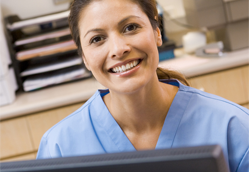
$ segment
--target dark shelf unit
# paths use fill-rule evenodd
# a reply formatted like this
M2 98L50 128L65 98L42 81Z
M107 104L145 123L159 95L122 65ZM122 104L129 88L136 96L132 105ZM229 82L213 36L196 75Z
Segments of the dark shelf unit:
M69 26L68 27L67 16L63 14L67 14L67 11L62 11L64 12L49 14L50 15L40 16L23 20L22 20L16 15L9 16L4 19L5 28L5 33L8 46L12 62L12 65L14 69L18 86L18 91L25 91L23 84L25 80L29 76L22 77L21 73L34 64L41 62L47 63L45 62L55 61L56 59L65 58L68 56L68 60L72 56L77 56L77 48L64 51L63 48L61 51L40 56L36 56L32 58L23 60L17 60L17 53L21 51L48 46L65 41L71 41L72 39L70 33L57 37L50 37L47 39L35 41L34 42L21 45L15 45L15 42L19 40L29 39L30 38L41 35L48 34L63 30L67 30ZM76 78L62 82L61 84L78 80L91 77L92 75L84 66L83 59L81 64L76 64L84 68L89 75L86 75L86 77ZM52 16L51 20L45 21L45 20L40 23L35 23L37 18L41 19L45 19L49 16ZM13 26L16 24L27 23L30 21L30 23L25 25L14 28L9 26ZM24 29L31 28L32 29L32 27L37 29L35 31L30 31L28 32ZM53 16L58 16L62 14L65 16L55 18L53 21ZM61 70L66 69L62 68L60 69L56 69L51 71ZM59 85L56 83L48 86ZM64 68L69 68L72 66L68 66ZM37 72L37 76L42 74L38 73ZM41 73L46 73L45 71ZM31 23L34 21L34 24Z

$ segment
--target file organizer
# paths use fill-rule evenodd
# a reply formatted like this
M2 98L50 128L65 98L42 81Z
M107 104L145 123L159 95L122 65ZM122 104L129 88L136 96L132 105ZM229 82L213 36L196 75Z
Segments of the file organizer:
M74 81L90 77L93 75L85 67L82 58L77 55L77 48L71 36L67 20L69 14L69 10L61 12L22 20L16 15L5 17L6 36L14 69L19 89L26 92L41 89L46 87Z

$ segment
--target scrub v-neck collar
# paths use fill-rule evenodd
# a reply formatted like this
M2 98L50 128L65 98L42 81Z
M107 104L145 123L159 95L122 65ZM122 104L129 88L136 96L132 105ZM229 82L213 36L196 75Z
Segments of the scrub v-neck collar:
M188 87L182 84L177 80L172 79L168 80L164 79L159 81L165 83L179 87L178 91L174 98L170 108L164 122L164 124L161 132L155 149L170 148L172 147L177 131L178 127L180 123L185 110L191 97L191 94L187 94L184 92L188 90ZM96 101L91 109L91 115L101 128L109 136L120 152L130 151L134 151L136 150L130 141L120 127L111 114L103 101L102 97L110 92L108 90L99 90L96 99L93 101ZM114 151L105 149L108 154ZM104 148L109 146L102 145ZM98 104L98 107L93 107ZM101 143L106 143L105 141Z

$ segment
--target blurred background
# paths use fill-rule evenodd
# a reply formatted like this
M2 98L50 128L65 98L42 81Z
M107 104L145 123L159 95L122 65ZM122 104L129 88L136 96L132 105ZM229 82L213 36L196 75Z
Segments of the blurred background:
M0 55L0 161L11 161L35 159L41 137L48 129L81 106L93 95L96 90L104 87L95 80L91 73L86 69L82 60L77 54L77 50L69 31L67 20L71 0L1 0L0 23L1 48ZM161 23L160 27L163 39L163 45L158 48L159 54L159 66L182 72L192 86L203 91L218 95L249 109L249 37L248 20L249 14L248 6L249 0L157 0L159 16Z

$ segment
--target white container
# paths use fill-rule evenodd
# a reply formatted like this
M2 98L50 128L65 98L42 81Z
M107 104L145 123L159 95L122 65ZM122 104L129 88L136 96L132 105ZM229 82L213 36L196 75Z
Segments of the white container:
M184 35L182 39L183 39L183 43L184 51L187 53L191 53L195 52L195 50L201 47L206 45L206 37L204 33L200 32L190 32L185 35Z
M3 25L1 21L0 22L0 65L0 106L6 105L12 103L15 99L15 92L18 88L13 68L9 68L9 66L11 63L10 55L8 50L7 43L4 33L3 29ZM0 15L0 19L2 19L1 13Z
M0 46L1 44L0 49L0 77L4 76L7 72L8 71L8 67L11 63L10 55L9 52L6 39L4 33L3 28L3 26L0 20Z
M0 77L0 106L6 105L11 103L14 102L15 98L15 91L17 88L17 86L14 71L11 67L5 75Z

